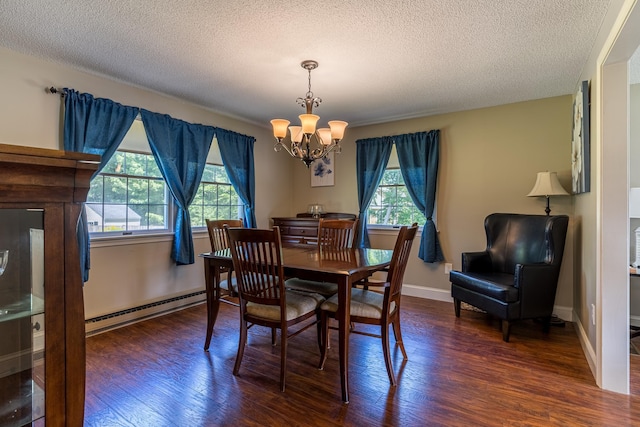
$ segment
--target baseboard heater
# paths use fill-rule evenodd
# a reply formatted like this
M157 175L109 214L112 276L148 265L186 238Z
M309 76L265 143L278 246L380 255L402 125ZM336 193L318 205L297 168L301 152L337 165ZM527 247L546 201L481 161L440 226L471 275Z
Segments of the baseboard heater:
M205 290L191 293L154 302L85 320L85 330L87 336L91 336L121 327L144 320L162 315L202 303L206 300Z

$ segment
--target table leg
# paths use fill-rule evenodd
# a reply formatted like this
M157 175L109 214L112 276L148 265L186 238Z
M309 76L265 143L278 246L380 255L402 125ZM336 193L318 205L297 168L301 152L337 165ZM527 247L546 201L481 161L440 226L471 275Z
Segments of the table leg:
M210 344L213 330L217 317L219 309L220 287L220 268L214 260L205 258L204 260L205 276L206 301L207 307L207 325L206 338L203 350L208 351Z
M349 403L348 386L349 336L350 330L350 310L351 288L351 282L348 276L340 279L342 283L339 283L338 300L338 309L337 314L339 334L339 357L342 393L342 398L344 403Z

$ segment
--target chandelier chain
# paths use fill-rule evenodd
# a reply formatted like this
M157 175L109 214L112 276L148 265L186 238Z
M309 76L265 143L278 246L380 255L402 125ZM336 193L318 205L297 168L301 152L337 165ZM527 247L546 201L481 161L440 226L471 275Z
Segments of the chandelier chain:
M313 98L313 93L311 90L311 68L308 68L308 90L307 95L306 93L307 98Z

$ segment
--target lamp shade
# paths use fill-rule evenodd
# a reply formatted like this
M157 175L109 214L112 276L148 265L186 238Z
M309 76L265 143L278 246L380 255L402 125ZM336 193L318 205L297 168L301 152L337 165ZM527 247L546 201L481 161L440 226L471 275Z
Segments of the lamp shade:
M538 196L544 196L569 195L562 186L558 180L556 172L550 172L538 172L536 181L534 187L527 196L531 197Z
M291 139L292 142L299 143L302 141L303 133L301 132L302 128L301 126L289 126L290 135Z
M288 120L280 119L272 119L271 122L273 129L274 136L277 138L283 138L286 136L287 128L290 122Z
M321 128L317 130L318 135L320 139L321 144L326 145L330 145L332 141L331 136L331 132L330 128Z
M312 114L303 114L298 116L301 122L302 128L302 132L309 135L314 134L316 130L316 124L320 117L316 115Z
M629 198L629 218L640 218L640 188L631 188Z
M329 121L328 124L330 126L331 132L331 138L335 140L342 140L344 135L345 129L348 125L348 123L343 121L342 121L332 120L334 121Z

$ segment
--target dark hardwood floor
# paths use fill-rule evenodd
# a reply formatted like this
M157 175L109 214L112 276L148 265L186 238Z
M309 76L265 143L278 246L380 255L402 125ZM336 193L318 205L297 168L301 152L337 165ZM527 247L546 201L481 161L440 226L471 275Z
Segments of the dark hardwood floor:
M205 306L201 305L92 337L87 339L87 387L85 426L340 426L623 426L640 425L640 383L637 376L631 381L636 397L601 390L596 386L573 327L553 327L548 335L542 333L540 325L528 321L513 325L510 343L503 343L498 323L477 312L463 311L460 319L455 318L452 304L404 296L402 322L404 338L409 360L403 364L399 349L392 350L398 387L390 387L384 365L380 340L353 334L350 339L350 404L342 404L337 357L337 334L331 334L333 344L324 371L316 370L319 356L314 327L292 339L289 344L286 392L279 392L279 347L271 348L269 330L257 327L249 330L249 339L239 377L231 375L237 349L238 309L222 303L209 353L202 350L205 334ZM632 365L640 372L640 360L632 359Z

